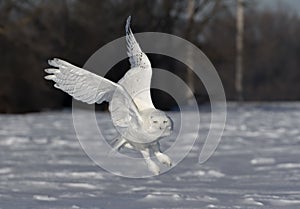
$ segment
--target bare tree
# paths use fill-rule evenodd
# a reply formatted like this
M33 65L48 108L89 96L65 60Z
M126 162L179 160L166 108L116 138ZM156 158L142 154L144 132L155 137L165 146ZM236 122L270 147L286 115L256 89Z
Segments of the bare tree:
M194 21L195 7L195 0L189 0L187 8L187 19L188 25L186 33L186 36L190 36L190 33L193 21ZM186 76L187 83L188 83L191 90L192 91L187 91L187 95L188 103L191 103L191 99L193 96L193 92L195 92L195 88L194 83L193 74L191 70L187 69L187 78ZM187 63L193 64L192 63L192 58L191 60L192 54L191 54L192 52L190 48L189 48L187 52Z
M191 41L196 41L198 35L203 31L205 27L207 27L210 20L219 12L222 7L221 0L189 0L186 7L186 28L184 34L185 38ZM187 94L188 104L191 98L193 97L192 93L196 93L196 89L193 72L187 68L186 79L191 91L188 91ZM188 49L186 53L187 55L187 63L193 65L192 54L191 50Z
M237 29L236 42L236 47L237 51L236 60L236 71L235 86L237 94L237 99L240 101L244 100L243 99L243 84L242 86L243 80L243 44L244 24L244 0L237 0L237 5L236 24Z

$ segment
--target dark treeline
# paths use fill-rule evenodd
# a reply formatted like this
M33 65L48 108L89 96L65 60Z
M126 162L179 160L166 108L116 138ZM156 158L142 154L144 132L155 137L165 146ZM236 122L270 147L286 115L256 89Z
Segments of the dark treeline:
M124 35L124 27L126 18L131 14L133 18L132 26L135 32L155 31L169 33L185 38L200 48L211 60L219 73L225 89L227 99L234 100L237 96L234 88L236 51L235 44L236 25L235 16L235 9L236 5L234 0L197 0L194 5L190 5L191 1L171 0L99 0L42 0L38 1L26 0L21 1L11 0L1 0L0 5L0 57L1 61L0 76L0 113L14 113L59 108L70 106L71 102L70 97L52 87L52 83L42 79L45 74L43 70L47 65L47 59L54 57L59 57L67 60L77 65L82 66L92 53L105 44ZM276 10L267 10L257 9L257 1L246 1L244 68L244 100L251 101L295 100L300 100L300 40L300 20L298 16L281 7ZM180 63L163 57L150 55L154 67L166 68L178 73L182 78L186 78L185 74ZM156 99L162 95L154 93L154 101L161 108L170 108L172 102L167 99ZM208 99L204 88L198 84L194 90L200 101L204 101ZM115 67L120 68L120 72L125 72L130 65L126 62ZM111 78L116 80L120 75L110 73Z

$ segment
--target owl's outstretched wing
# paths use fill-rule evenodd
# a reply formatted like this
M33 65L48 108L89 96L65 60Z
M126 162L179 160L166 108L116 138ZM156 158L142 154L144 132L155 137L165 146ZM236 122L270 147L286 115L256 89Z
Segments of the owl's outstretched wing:
M145 53L143 53L141 49L134 36L130 27L131 16L130 15L127 19L125 28L126 32L127 53L131 66L131 68L139 67L145 69L151 69L151 64L148 58Z
M131 68L118 83L124 87L127 91L133 100L140 111L150 108L154 108L151 97L150 90L152 71L151 63L146 55L141 49L134 36L130 27L130 23L131 17L129 16L127 20L125 29L126 30L127 53L131 66Z
M45 69L45 73L51 74L46 76L45 75L45 79L55 81L55 87L62 90L70 95L75 99L90 104L97 103L101 103L105 101L115 104L110 110L112 114L112 119L115 126L124 127L129 126L131 120L135 120L135 122L140 122L140 115L136 106L132 99L125 89L120 85L102 77L78 67L71 64L65 61L56 58L48 61L49 65L56 68L51 68ZM120 103L121 105L117 107Z

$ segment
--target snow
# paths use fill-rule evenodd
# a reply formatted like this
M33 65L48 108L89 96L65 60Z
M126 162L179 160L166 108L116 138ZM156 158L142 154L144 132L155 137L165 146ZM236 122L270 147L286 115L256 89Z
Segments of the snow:
M33 198L34 199L42 201L53 201L58 200L56 198L47 196L39 195L34 195Z
M82 150L75 134L70 111L50 112L19 115L0 115L0 208L12 208L16 209L31 208L53 209L80 208L92 209L97 208L129 208L133 209L148 208L186 208L218 208L222 209L241 208L245 209L264 208L300 208L300 137L299 133L300 121L300 103L293 103L245 104L241 107L233 103L228 105L228 115L227 124L221 142L213 156L203 164L197 164L198 158L203 142L197 142L189 155L180 163L169 171L157 177L141 179L133 179L121 177L107 172L93 163ZM97 116L98 123L102 130L112 139L115 130L111 127L108 114L99 112ZM205 136L208 131L210 118L208 108L201 108L201 133ZM173 139L162 140L162 149L166 149L172 145ZM187 141L194 133L183 133ZM178 113L170 112L171 117L178 117ZM187 147L183 146L175 149L179 152ZM131 151L131 155L138 155Z
M255 158L251 160L251 164L256 165L262 165L273 164L275 163L275 159L273 158Z

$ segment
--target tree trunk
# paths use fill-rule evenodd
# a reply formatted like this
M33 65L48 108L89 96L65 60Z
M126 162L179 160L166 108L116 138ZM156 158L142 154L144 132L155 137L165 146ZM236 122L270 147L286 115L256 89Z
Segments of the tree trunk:
M188 1L187 10L187 21L188 23L186 31L186 38L189 40L192 28L194 15L195 11L195 0L190 0ZM195 93L195 89L194 84L193 74L192 70L191 70L187 68L186 81L191 91L188 91L186 97L187 95L187 101L189 105L194 95L192 94ZM190 63L192 66L192 53L190 49L188 49L186 53L187 53L187 63Z
M243 80L243 43L244 23L244 0L237 0L237 8L236 25L237 29L236 42L236 48L237 52L236 57L236 70L235 85L237 96L237 100L239 101L243 101L243 84L242 86Z

